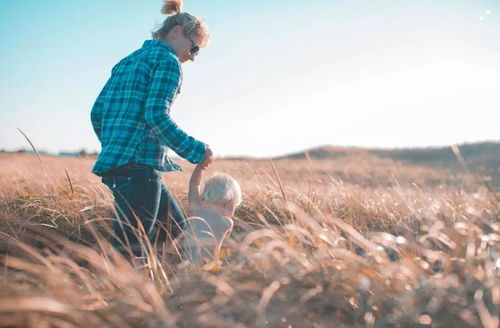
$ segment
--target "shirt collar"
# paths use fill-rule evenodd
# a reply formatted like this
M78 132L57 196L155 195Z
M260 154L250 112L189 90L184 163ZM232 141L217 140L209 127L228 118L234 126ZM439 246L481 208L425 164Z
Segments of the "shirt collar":
M177 55L171 46L167 43L163 41L157 40L146 40L143 45L143 47L148 47L159 46L164 48L177 57Z

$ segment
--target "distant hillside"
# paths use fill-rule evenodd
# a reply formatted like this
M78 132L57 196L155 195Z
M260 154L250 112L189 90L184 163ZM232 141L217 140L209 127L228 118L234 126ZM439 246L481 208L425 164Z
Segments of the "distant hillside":
M422 166L457 169L462 167L451 147L421 148L389 149L375 149L348 147L322 146L301 152L279 157L275 159L303 159L308 157L312 159L335 159L349 156L370 155L394 160ZM475 143L458 145L459 152L463 158L468 169L475 171L479 171L496 177L500 176L500 142L483 142L481 143Z
M336 159L349 156L358 155L370 155L370 150L368 149L353 147L323 146L310 149L300 152L282 156L273 159L303 159L307 158L316 159Z
M456 154L453 152L452 147L442 147L440 148L428 148L406 149L382 150L369 150L373 155L413 163L413 164L440 167L461 167ZM472 169L482 167L490 169L496 169L500 168L500 142L485 142L483 143L467 144L459 145L458 147L467 167Z

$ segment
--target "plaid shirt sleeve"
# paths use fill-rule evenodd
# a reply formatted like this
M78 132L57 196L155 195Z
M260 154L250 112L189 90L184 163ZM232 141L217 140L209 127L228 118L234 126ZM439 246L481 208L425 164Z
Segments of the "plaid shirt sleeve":
M180 70L178 61L173 60L164 62L158 65L152 75L146 97L145 110L145 120L150 127L153 133L157 135L161 142L174 151L180 156L194 164L201 162L205 153L205 144L188 135L182 130L177 125L171 118L169 114L171 105L178 90L180 79Z

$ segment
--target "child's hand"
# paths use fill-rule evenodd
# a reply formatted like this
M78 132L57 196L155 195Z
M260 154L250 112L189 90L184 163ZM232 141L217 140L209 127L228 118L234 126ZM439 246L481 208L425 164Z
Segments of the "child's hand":
M203 160L198 164L199 168L204 170L205 169L212 163L213 159L213 153L208 145L206 147L205 154Z

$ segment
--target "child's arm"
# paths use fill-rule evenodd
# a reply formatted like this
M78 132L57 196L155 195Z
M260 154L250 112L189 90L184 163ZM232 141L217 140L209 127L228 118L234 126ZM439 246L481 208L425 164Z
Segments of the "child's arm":
M189 184L188 200L189 202L189 211L194 206L200 202L200 185L207 165L203 162L196 165L191 176Z
M213 154L208 144L206 147L204 159L198 164L195 167L191 176L189 184L188 198L189 206L189 211L200 202L200 187L201 181L203 177L204 171L212 162L213 158Z
M213 154L212 151L208 145L206 145L205 156L202 161L195 166L193 172L189 181L189 185L188 200L191 208L191 204L196 204L200 202L200 185L203 178L203 173L212 162L213 158Z

